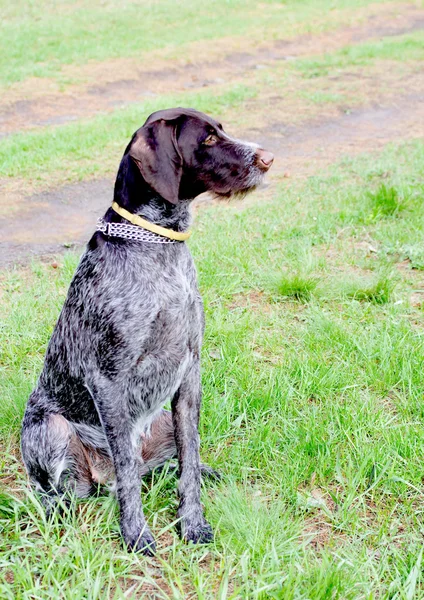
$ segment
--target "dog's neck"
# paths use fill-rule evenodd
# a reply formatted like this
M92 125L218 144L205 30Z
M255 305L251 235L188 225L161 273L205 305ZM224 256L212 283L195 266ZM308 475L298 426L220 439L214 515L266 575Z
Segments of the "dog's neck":
M155 224L178 231L186 231L191 223L190 200L183 200L174 205L164 199L147 184L134 162L126 154L121 162L115 184L114 197L115 202L130 212L138 215ZM110 208L105 217L107 221L120 222L124 220Z

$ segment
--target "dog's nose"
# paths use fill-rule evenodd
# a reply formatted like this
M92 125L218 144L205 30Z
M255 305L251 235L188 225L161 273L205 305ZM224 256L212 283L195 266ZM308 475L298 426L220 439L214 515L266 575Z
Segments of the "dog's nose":
M262 169L267 170L270 168L274 160L274 155L270 152L266 151L262 149L259 149L257 155L258 153L258 159L259 165Z

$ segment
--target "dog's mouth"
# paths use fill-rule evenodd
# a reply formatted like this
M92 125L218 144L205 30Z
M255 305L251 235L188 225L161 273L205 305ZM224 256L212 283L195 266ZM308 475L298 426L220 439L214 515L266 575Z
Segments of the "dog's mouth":
M222 191L216 192L218 191L212 192L213 196L217 199L226 200L239 200L245 198L249 194L257 189L262 187L264 184L258 184L236 190Z
M241 199L252 192L256 190L267 186L265 178L266 173L258 168L254 167L248 171L250 171L246 178L224 188L210 190L213 195L216 199Z

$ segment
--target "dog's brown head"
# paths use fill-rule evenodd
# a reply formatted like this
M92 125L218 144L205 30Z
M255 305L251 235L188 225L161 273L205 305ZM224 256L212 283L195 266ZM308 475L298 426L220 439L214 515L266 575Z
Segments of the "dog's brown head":
M247 193L261 183L265 174L272 165L273 155L254 144L231 138L224 131L221 124L208 116L193 109L173 108L153 113L134 135L124 155L128 155L137 166L145 182L164 199L173 204L177 204L179 200L189 200L206 191L225 197Z

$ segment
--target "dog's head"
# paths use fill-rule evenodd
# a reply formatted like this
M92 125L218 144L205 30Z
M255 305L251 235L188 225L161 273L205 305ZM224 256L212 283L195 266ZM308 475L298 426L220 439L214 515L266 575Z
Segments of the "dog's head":
M138 167L145 181L162 197L173 204L177 204L179 200L193 199L205 190L223 198L247 193L259 185L273 162L273 155L254 144L232 138L225 133L221 124L208 116L193 109L175 108L154 112L134 135L126 151Z

